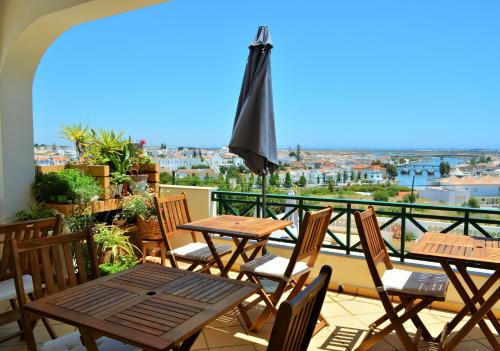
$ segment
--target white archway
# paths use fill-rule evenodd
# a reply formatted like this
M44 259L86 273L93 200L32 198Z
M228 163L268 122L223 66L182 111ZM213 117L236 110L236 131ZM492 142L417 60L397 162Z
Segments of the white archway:
M168 1L167 0L3 0L0 3L0 221L11 217L19 210L25 207L30 198L30 185L33 180L34 170L32 96L32 86L35 73L41 58L46 50L64 31L78 24Z

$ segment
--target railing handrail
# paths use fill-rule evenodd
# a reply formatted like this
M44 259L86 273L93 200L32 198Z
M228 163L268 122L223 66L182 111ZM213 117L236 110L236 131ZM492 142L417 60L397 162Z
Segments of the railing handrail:
M298 200L303 200L316 202L321 202L344 203L360 205L372 205L390 207L394 207L420 209L437 210L474 213L500 215L500 210L492 209L473 208L469 207L453 206L439 205L421 204L398 202L390 202L370 200L362 200L341 198L327 197L302 196L282 194L266 194L267 198ZM212 194L212 199L214 200L215 195L242 196L262 197L261 193L238 192L226 191L214 191Z
M330 220L331 224L344 222L337 222L340 218L345 217L345 241L340 238L341 231L334 232L330 226L326 233L331 239L331 243L323 243L324 248L344 250L347 256L354 252L362 252L359 240L353 243L352 236L352 217L355 212L361 210L352 205L366 206L373 205L378 207L377 213L386 220L379 223L381 230L387 230L396 223L400 222L399 237L392 236L400 242L394 246L384 238L390 255L398 257L402 262L407 258L421 259L413 257L407 250L407 239L411 242L413 233L408 230L408 225L412 225L418 232L425 232L430 230L429 225L435 225L433 221L442 221L443 226L431 230L446 233L457 230L466 236L475 232L486 237L498 236L500 227L500 210L438 205L419 204L362 200L339 198L289 195L285 194L268 194L266 216L278 219L278 214L274 212L277 206L284 209L284 219L296 212L298 216L299 227L301 225L305 211L321 209L324 203L338 204L335 208L334 216ZM261 193L222 191L213 191L210 199L218 204L218 214L228 213L245 216L250 215L254 208L259 214L262 208ZM271 237L270 241L293 243L297 241L297 233L293 233L289 228L284 228L288 238L278 237ZM411 210L422 210L459 212L454 214L430 213L420 212ZM485 215L494 215L494 218L490 218ZM484 216L471 216L471 214L482 215ZM389 210L384 207L393 208L393 210ZM431 221L426 222L422 221L427 219ZM238 204L244 206L238 208ZM284 200L294 200L289 202ZM488 227L483 225L493 225Z

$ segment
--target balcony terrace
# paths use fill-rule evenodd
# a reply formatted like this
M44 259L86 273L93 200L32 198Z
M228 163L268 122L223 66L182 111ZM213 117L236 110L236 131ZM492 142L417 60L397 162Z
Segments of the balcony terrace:
M269 195L268 217L290 218L296 212L299 227L305 211L317 209L327 204L334 206L334 215L321 253L316 263L314 277L321 266L327 264L333 267L333 274L328 294L323 305L322 312L330 324L312 339L309 350L354 350L361 342L367 333L370 324L385 312L378 299L361 250L356 229L351 217L353 212L369 205L375 205L380 215L380 223L395 266L419 271L441 272L436 262L428 262L416 259L407 253L412 241L396 240L385 232L394 234L394 229L400 237L405 238L414 229L448 232L452 231L472 235L497 236L500 230L500 211L492 210L393 203L370 202L356 200L278 195ZM257 334L247 329L237 310L233 310L206 327L194 345L193 350L265 350L274 321L270 319ZM260 194L220 192L208 187L197 187L162 185L159 192L163 195L186 192L188 199L193 221L223 213L254 215L260 211ZM430 332L436 336L463 305L456 291L450 285L446 301L433 304L432 308L423 310L420 315ZM290 256L296 237L297 229L292 228L274 234L267 247L270 252L286 257ZM459 345L457 350L493 350L480 329L476 326ZM394 331L372 350L404 350ZM23 340L16 338L0 344L0 350L27 350ZM479 284L483 283L490 272L470 266L473 279ZM50 338L41 323L35 329L36 342L41 344ZM54 321L53 325L60 336L73 331L73 327ZM10 334L19 328L14 322L0 328L0 337ZM419 347L423 350L438 350L438 345L421 341ZM412 336L417 331L411 322L404 324ZM250 311L251 316L259 314L262 304ZM4 303L0 307L4 312L11 307ZM498 302L493 313L500 315ZM230 242L224 238L216 238L215 241ZM237 273L232 271L230 276L234 277ZM411 239L418 235L413 232ZM468 317L458 325L466 322Z
M381 302L376 299L330 291L325 300L322 312L331 324L316 335L311 342L309 350L330 350L335 351L354 350L366 334L370 324L384 312ZM265 351L274 320L270 319L258 334L248 331L236 310L219 318L203 330L193 347L192 350L243 351ZM426 309L420 313L421 318L433 335L437 335L442 329L444 324L453 318L454 313L435 309ZM476 327L458 346L457 351L492 350L480 329ZM404 350L396 335L392 333L372 349L381 351ZM27 350L23 340L16 338L0 344L0 351L22 351ZM41 323L35 329L35 340L40 344L50 339L45 328ZM72 332L76 328L57 322L53 321L53 326L59 336ZM0 328L0 337L10 334L18 328L15 322ZM421 341L419 346L421 350L438 350L437 345L431 344ZM405 326L410 332L411 337L415 332L414 326L408 322ZM8 305L1 305L2 311L7 309ZM259 312L257 307L254 312Z

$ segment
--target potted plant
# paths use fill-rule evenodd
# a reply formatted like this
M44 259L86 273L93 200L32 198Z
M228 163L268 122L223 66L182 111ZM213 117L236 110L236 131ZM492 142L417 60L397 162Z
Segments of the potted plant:
M99 266L102 274L104 275L109 274L133 267L138 261L134 251L137 249L130 241L127 235L127 231L117 226L112 225L98 224L94 229L95 233L94 237L98 250Z
M136 221L137 225L137 230L142 238L155 239L161 238L161 232L159 222L156 214L156 210L153 201L153 194L147 192L139 195L134 195L125 199L122 204L122 213L128 220L130 222Z
M112 197L119 197L121 198L124 193L124 185L131 181L131 177L123 173L117 172L112 172L111 174L111 178L110 182L111 186L111 193ZM126 188L125 193L125 194L128 192Z
M28 207L29 208L17 212L15 216L17 221L21 222L53 217L56 216L57 212L55 209L49 208L44 208L44 202L35 202Z
M67 202L67 195L69 192L69 184L63 181L60 177L57 172L45 173L47 174L40 173L36 174L34 183L32 185L32 190L35 197L38 201L47 202Z
M118 212L113 218L112 224L120 227L126 225L127 221L127 218L123 212Z

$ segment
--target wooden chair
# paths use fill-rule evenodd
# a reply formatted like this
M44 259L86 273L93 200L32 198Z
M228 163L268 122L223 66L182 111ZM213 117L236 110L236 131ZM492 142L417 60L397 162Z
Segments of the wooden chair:
M191 222L191 217L189 211L185 193L163 197L155 196L154 201L158 216L164 245L166 249L166 254L172 267L178 268L177 261L190 263L188 270L193 270L201 266L200 272L210 273L210 268L216 264L216 262L207 244L198 242L195 232L176 229L179 225ZM181 235L190 235L192 242L174 249L170 240L175 236ZM216 250L220 257L230 254L232 249L231 245L215 245Z
M25 288L24 274L31 273L35 300L81 284L89 280L100 276L92 231L89 227L89 230L27 241L18 241L14 239L10 242L13 259L17 296L25 338L30 351L37 349L33 333L34 319L23 309L27 301L25 296L21 293ZM78 331L47 342L42 346L42 350L81 350L83 346ZM137 350L139 349L108 338L103 337L96 340L97 345L101 345L103 350ZM85 250L89 260L85 259Z
M293 299L285 301L280 305L272 331L267 350L272 351L306 351L314 332L316 321L317 321L325 298L332 273L332 267L324 265L321 269L319 276Z
M277 313L277 306L282 296L287 290L292 289L287 299L289 300L295 297L302 289L313 267L323 243L332 213L332 207L312 213L306 212L303 223L300 229L299 237L290 259L268 254L246 263L240 267L240 271L246 275L249 280L257 284L263 279L267 279L276 282L277 286L274 292L268 293L262 287L258 292L259 297L245 306L241 305L238 306L245 322L251 331L257 331L272 315ZM253 324L249 317L247 311L261 301L265 301L266 306L264 310ZM314 333L316 333L328 324L320 313Z
M4 325L16 321L21 329L12 334L0 338L0 342L22 335L20 316L16 301L16 292L11 262L10 240L14 239L21 241L30 240L59 234L62 230L62 216L58 215L55 217L4 225L0 225L0 236L3 240L2 254L0 266L0 301L10 301L11 310L0 315L0 325ZM33 284L29 275L23 276L26 296L33 297ZM49 334L52 338L56 337L55 333L52 328L46 320L42 320Z
M386 314L374 322L370 327L369 333L357 350L367 350L384 337L394 330L398 336L406 350L417 350L417 346L420 336L429 341L434 340L417 313L435 301L444 301L448 285L448 279L446 275L415 272L397 269L393 267L381 234L374 208L370 205L367 210L362 213L358 212L354 214L359 235L370 273ZM403 325L409 319L418 328L414 340L411 339ZM374 330L389 319L390 324L374 335ZM391 302L390 296L396 296L401 300L400 304L394 307ZM376 267L382 262L386 270L381 277ZM404 312L400 317L397 313L403 310Z

